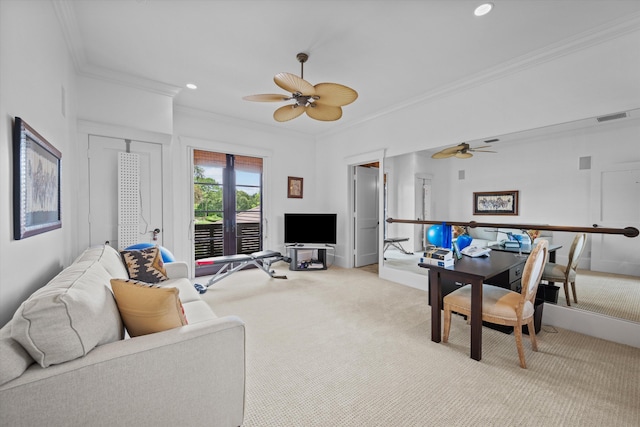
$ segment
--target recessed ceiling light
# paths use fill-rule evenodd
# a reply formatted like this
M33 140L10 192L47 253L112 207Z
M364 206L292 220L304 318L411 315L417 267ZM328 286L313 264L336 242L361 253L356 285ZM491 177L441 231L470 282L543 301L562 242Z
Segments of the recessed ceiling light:
M491 11L493 7L493 3L484 3L476 8L474 12L475 17L476 16L483 16L487 14Z
M186 87L193 90L198 88L197 87L196 85L192 83L188 83L187 85L186 83Z

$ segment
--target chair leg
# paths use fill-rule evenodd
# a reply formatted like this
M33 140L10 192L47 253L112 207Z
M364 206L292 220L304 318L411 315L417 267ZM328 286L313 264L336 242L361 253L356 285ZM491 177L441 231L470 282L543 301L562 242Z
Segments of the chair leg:
M568 282L566 281L563 282L564 288L565 297L567 305L567 306L571 306L570 296L569 291Z
M449 307L445 306L444 309L444 330L442 338L442 341L447 344L449 335L451 322L451 311Z
M531 344L533 351L538 351L537 344L537 340L534 323L534 319L532 317L528 322L527 327L528 325L528 330L531 343Z
M522 324L519 323L514 326L514 332L516 343L518 353L521 367L526 369L526 365L524 352L522 340Z
M576 292L575 281L573 282L571 282L572 291L575 304L576 302L577 304L577 297Z

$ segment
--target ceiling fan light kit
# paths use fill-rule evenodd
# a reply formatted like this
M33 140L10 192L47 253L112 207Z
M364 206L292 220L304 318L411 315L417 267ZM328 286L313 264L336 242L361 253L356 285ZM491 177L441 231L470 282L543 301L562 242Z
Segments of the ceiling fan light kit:
M446 148L436 153L434 153L431 157L435 159L442 159L452 157L460 158L463 159L470 158L473 156L472 152L479 152L496 153L495 151L485 150L492 147L488 145L479 147L472 148L469 144L465 143L461 143L461 144L451 147Z
M271 102L294 101L294 103L277 109L274 113L274 119L279 122L290 121L306 112L309 117L321 121L335 121L342 117L342 107L355 101L358 96L356 91L346 86L335 83L320 83L315 86L304 80L303 67L309 56L305 53L298 53L296 57L301 65L301 77L288 73L277 73L273 79L277 86L291 93L291 95L268 94L252 95L243 97L244 100L260 102Z

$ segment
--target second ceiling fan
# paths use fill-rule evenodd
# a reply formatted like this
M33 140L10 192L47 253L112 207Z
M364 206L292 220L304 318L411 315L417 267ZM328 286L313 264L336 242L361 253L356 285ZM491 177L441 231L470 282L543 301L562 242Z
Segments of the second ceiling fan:
M472 148L469 144L465 143L460 144L452 147L446 148L430 156L435 159L442 159L451 157L462 158L469 158L473 156L472 152L480 152L497 153L494 151L484 150L487 148L492 148L489 145L480 147L476 147Z
M298 53L297 58L301 65L301 77L288 73L280 73L275 75L274 82L281 88L291 93L291 95L271 94L264 94L245 96L243 100L263 102L279 102L292 100L296 102L279 108L273 114L275 121L284 122L295 118L306 112L308 116L316 120L325 121L335 121L342 117L342 107L351 103L357 99L358 95L356 91L346 86L335 83L321 83L313 85L303 79L303 67L308 58L308 53Z

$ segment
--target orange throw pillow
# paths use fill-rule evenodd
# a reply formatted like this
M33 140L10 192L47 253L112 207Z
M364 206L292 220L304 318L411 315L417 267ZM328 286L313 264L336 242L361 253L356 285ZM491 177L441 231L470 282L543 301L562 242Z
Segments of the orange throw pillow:
M125 326L130 336L133 337L167 330L186 325L187 322L177 288L171 287L165 288L142 282L123 279L111 279L111 284L117 305Z

